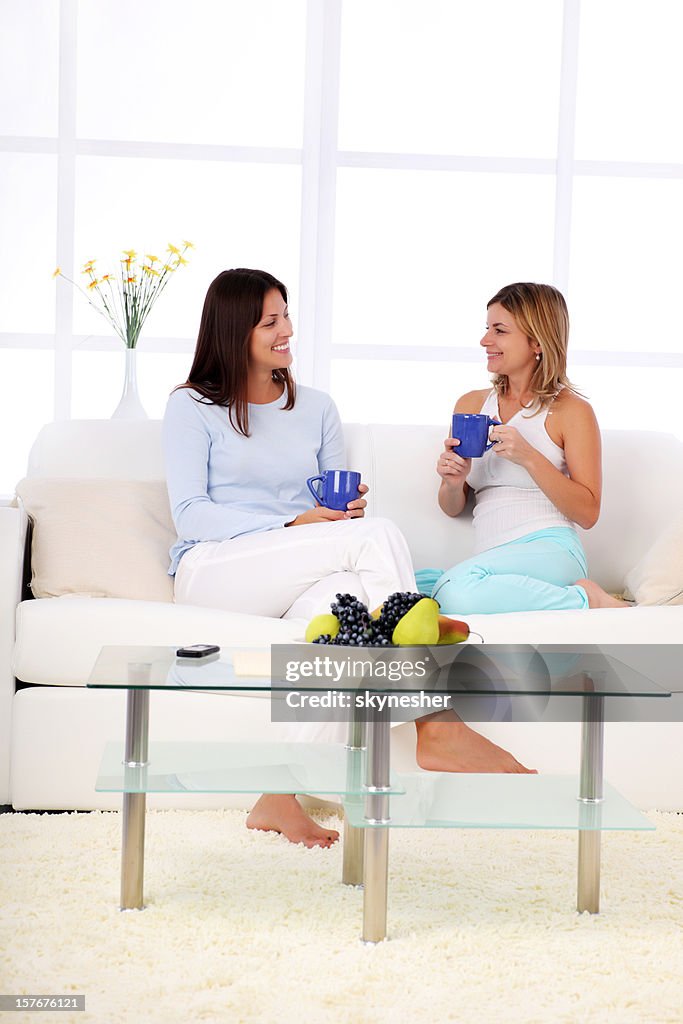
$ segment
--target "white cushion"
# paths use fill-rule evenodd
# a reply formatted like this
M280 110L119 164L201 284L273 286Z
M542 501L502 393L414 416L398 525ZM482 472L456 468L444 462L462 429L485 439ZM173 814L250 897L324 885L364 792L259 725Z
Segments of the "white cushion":
M40 429L29 453L27 477L103 478L125 480L163 480L165 471L162 443L162 422L158 420L135 421L115 420L71 420L51 422ZM357 424L345 424L343 428L350 469L361 469L366 476L370 468L370 441L366 426Z
M683 444L674 436L655 432L603 431L603 499L600 519L592 530L578 532L588 558L589 576L610 591L622 591L626 574L637 559L645 554L652 541L669 523L671 508L683 507ZM455 519L448 518L437 506L438 477L434 467L447 435L448 416L443 426L392 426L372 424L367 427L372 441L373 465L367 481L372 487L372 513L395 520L407 539L416 568L437 567L445 569L471 556L474 540L472 524L468 511ZM634 484L633 465L638 465L638 482Z
M546 644L636 644L672 644L683 629L683 609L679 607L657 608L630 608L625 609L617 608L508 613L492 615L471 615L465 617L471 629L482 635L486 643L539 645Z
M643 557L626 576L626 596L635 599L639 605L683 605L683 518L678 518L658 537Z
M139 421L111 420L63 420L46 424L39 432L29 454L27 477L106 478L128 480L157 480L165 477L161 433L161 421L151 420Z
M407 539L415 569L432 568L447 569L472 555L475 542L470 508L456 518L449 517L438 506L437 497L440 481L435 468L447 431L445 426L398 426L371 425L367 428L372 440L373 464L368 484L372 480L372 513L393 520Z
M34 525L31 556L32 574L31 588L35 598L79 594L98 597L116 597L155 601L173 601L173 580L168 575L169 549L176 537L170 514L166 485L163 481L125 481L101 479L24 479L17 487L17 495Z
M237 644L284 643L302 640L306 623L302 620L275 619L194 606L109 599L63 597L49 600L21 602L17 611L17 639L14 654L13 672L21 681L51 685L85 685L102 645L165 645L199 643ZM665 608L604 609L468 616L469 625L490 643L630 643L637 636L653 644L671 642L683 629L683 609Z
M673 435L639 430L603 431L603 473L602 508L599 521L590 531L579 531L588 559L589 576L611 592L622 591L627 573L638 559L644 556L653 541L669 525L672 509L683 508L683 443Z
M305 624L301 619L282 620L193 606L105 598L62 597L46 600L30 600L22 602L17 609L17 635L13 663L14 675L22 681L52 685L85 685L102 646L109 645L186 645L196 643L238 644L283 643L303 639Z

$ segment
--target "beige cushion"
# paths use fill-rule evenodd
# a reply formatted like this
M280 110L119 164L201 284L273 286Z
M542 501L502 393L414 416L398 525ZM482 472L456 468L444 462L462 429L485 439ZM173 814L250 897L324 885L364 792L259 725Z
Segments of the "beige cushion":
M627 573L625 594L626 598L634 598L639 605L683 605L683 517L671 524L659 536L636 566Z
M127 481L99 479L67 479L27 478L17 486L17 495L34 525L32 544L32 590L35 597L50 597L74 594L96 597L115 597L156 601L173 601L173 580L168 575L169 549L176 537L171 518L165 481Z

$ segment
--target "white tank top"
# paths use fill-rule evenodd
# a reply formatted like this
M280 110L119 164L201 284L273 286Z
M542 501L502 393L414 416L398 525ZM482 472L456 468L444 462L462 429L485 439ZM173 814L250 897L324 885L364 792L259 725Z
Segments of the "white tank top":
M473 459L467 483L475 491L475 506L473 516L475 531L475 553L506 543L536 531L553 527L565 527L574 528L574 524L556 508L535 483L526 469L499 456L491 449L480 458ZM534 410L521 409L508 422L536 449L564 474L568 476L564 450L552 441L546 430L546 417L552 409L552 403L536 415L531 415ZM481 409L481 413L500 419L497 394L493 389L487 397Z

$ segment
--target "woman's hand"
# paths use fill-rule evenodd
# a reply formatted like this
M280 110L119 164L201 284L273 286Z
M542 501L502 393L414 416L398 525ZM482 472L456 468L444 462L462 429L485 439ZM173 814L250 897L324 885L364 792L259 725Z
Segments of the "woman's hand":
M361 497L348 503L347 507L347 511L343 514L344 518L359 518L364 517L365 511L367 504L363 496L367 493L369 489L367 485L361 483L358 488Z
M503 424L493 426L490 431L490 440L495 442L491 451L497 455L521 466L526 466L533 457L537 454L537 450L524 439L517 429L508 425Z
M344 511L329 509L319 504L315 508L307 510L297 516L290 522L285 524L286 527L301 525L306 525L314 523L328 522L345 519L348 515Z
M329 509L319 504L314 508L300 514L293 520L284 526L306 525L311 523L328 522L363 517L365 508L367 504L363 496L370 490L367 485L361 483L359 487L360 497L348 503L346 511Z
M471 459L464 458L458 455L453 449L461 444L458 438L447 437L444 442L444 450L437 461L436 470L445 485L463 485L471 467Z

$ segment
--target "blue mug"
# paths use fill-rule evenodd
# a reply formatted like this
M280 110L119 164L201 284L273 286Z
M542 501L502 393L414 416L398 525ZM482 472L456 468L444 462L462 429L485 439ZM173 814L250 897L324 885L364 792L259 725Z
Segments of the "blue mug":
M496 443L489 440L489 431L492 425L500 425L500 421L483 414L473 414L455 413L452 417L452 437L460 440L460 445L451 450L464 458L477 458L482 456Z
M345 511L349 502L360 497L359 490L361 479L361 474L353 471L339 470L325 470L320 475L312 477L307 480L307 485L316 502L329 509ZM321 487L320 491L313 485L321 481Z

